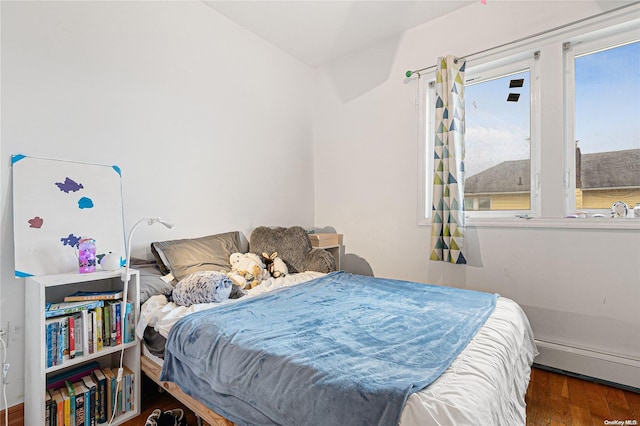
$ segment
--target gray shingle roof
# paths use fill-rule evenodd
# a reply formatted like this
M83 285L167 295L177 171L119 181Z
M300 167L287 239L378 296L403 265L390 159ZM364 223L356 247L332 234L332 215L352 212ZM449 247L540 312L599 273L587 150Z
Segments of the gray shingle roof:
M581 154L581 181L583 190L603 188L634 187L640 187L640 149L625 150L586 154ZM513 161L506 161L465 179L465 193L469 194L480 193L493 193L526 192L530 191L530 160L515 160Z
M640 187L640 149L633 149L631 150L613 151L600 153L582 154L582 175L582 190L604 188L629 187Z
M471 194L476 193L494 193L517 192L526 192L530 191L530 160L514 160L512 161L506 161L465 179L465 193Z

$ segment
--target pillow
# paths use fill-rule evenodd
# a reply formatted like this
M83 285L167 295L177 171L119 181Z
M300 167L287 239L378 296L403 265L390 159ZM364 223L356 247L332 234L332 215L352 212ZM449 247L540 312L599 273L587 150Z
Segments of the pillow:
M283 260L288 269L288 273L294 273L308 271L314 271L326 273L331 272L336 270L335 259L330 253L324 250L313 250L308 236L304 228L297 226L287 228L281 227L273 227L273 228L261 226L254 229L250 238L250 251L260 256L263 252L269 254L277 252L279 257Z
M131 260L131 267L136 269L139 271L140 279L140 304L142 304L152 296L164 294L172 290L173 286L171 280L167 282L163 278L158 265L157 262L133 258Z
M231 232L190 239L186 239L158 242L152 242L151 251L157 260L163 274L171 273L178 280L182 280L194 272L203 271L217 271L221 270L230 271L231 267L229 261L230 254L241 251L240 232Z
M147 301L151 296L164 294L172 290L173 288L171 281L167 282L163 279L159 269L140 268L140 302L141 304Z
M229 298L232 288L232 282L225 273L213 271L200 271L189 275L184 279L178 282L171 293L168 297L169 301L172 301L181 306L190 306L194 304L200 303L221 302Z

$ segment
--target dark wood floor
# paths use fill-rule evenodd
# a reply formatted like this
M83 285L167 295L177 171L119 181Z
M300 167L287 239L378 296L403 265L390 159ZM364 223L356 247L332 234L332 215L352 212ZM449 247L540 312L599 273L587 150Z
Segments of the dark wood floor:
M527 426L558 425L601 426L606 424L613 425L612 421L621 421L620 425L640 425L640 394L556 373L534 368L532 372L530 384L526 395L527 409Z
M632 422L624 424L626 420L637 421L636 425L640 426L640 394L567 376L534 367L526 397L527 407L527 426L558 426L562 425L573 426L604 426L606 420L617 420L622 422L620 426L633 426ZM158 392L157 387L153 382L145 377L143 384L142 413L136 419L126 422L124 426L144 426L147 417L156 407L165 410L182 407L187 415L188 426L197 426L196 417L180 403L167 394Z

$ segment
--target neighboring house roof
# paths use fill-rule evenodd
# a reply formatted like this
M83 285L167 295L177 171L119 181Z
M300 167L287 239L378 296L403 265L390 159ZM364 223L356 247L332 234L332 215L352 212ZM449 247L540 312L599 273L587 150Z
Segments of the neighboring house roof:
M478 193L501 193L526 192L530 191L530 160L515 160L513 161L506 161L465 179L465 193L469 194Z
M631 150L625 150L586 154L582 154L581 159L581 178L583 190L605 188L632 187L640 187L640 149L633 149Z
M581 188L584 190L604 188L640 187L640 149L625 150L586 154L581 154ZM503 193L530 192L530 160L515 160L513 161L506 161L465 179L465 193L470 194Z

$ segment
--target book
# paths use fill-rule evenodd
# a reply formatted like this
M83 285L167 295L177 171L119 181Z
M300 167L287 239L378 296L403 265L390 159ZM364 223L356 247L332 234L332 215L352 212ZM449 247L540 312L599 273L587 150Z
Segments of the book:
M115 396L116 378L113 374L110 368L103 368L102 371L106 379L106 411L107 420L111 419L113 415Z
M98 307L102 307L104 305L104 301L100 300L95 300L91 301L62 302L58 303L46 303L45 308L45 318L65 315L74 313L83 310L87 310L94 309Z
M75 350L75 319L73 315L69 315L67 318L68 327L68 336L67 334L68 342L68 347L69 359L74 359L76 351Z
M69 405L70 426L76 426L76 398L75 391L73 385L68 379L65 383L66 389L70 400Z
M68 318L68 317L60 317L60 333L58 341L59 348L59 353L58 358L62 360L60 364L66 360L70 359L69 346Z
M116 394L114 405L117 415L122 415L125 411L125 392L126 382L124 374L124 369L123 371L123 375L119 384L117 381L118 372L118 368L112 368L112 374L114 375L116 382L115 390Z
M96 419L98 423L103 423L107 421L106 411L107 403L106 377L101 369L96 369L92 372L96 382L97 387L96 392L97 392L96 415Z
M112 300L121 299L123 295L122 290L110 290L108 291L98 291L94 292L84 291L78 291L64 298L64 302L82 301L105 300Z
M59 426L64 426L64 402L61 394L59 389L50 389L52 400L52 405L55 405L55 415L53 409L52 412L52 424Z
M103 322L102 307L99 307L94 310L95 316L95 328L94 326L96 336L95 340L96 344L96 352L102 350L104 345L103 326Z
M134 396L135 392L135 374L129 367L125 366L123 368L125 377L127 377L126 396L126 407L127 407L126 411L131 411L135 410L135 400Z
M98 400L97 387L96 381L94 380L92 376L88 375L81 378L84 385L89 391L89 397L85 399L85 406L88 410L88 417L85 418L85 426L95 426L97 419L97 404Z
M45 426L50 426L52 421L51 414L51 405L52 399L51 395L49 391L45 390Z
M75 355L76 356L81 356L89 354L88 347L88 339L86 326L88 315L88 311L84 310L80 312L73 314L74 322Z
M112 325L113 329L112 333L112 337L115 341L115 346L122 344L122 302L112 302L111 304L113 311L113 316Z
M80 382L76 382L72 384L74 392L75 398L75 426L84 426L85 420L85 414L86 410L85 405L85 392L86 388Z
M60 388L60 392L63 402L63 424L64 426L68 426L71 424L70 421L70 399L68 391L66 387L62 387Z
M58 365L58 338L60 333L59 328L60 324L58 318L53 318L45 321L46 350L47 350L46 360L46 364L47 368Z
M111 317L110 312L111 310L108 304L104 306L102 311L103 317L103 347L107 347L111 346Z
M94 327L95 323L95 311L84 311L87 312L86 325L86 329L87 343L86 348L89 354L95 353Z
M89 407L89 402L90 394L88 389L84 385L81 380L77 382L73 383L74 390L76 397L76 426L85 426L88 418L89 420L89 415L88 411Z
M125 307L124 323L123 340L124 343L128 343L134 341L135 335L135 315L133 311L133 306L131 302L126 302Z

